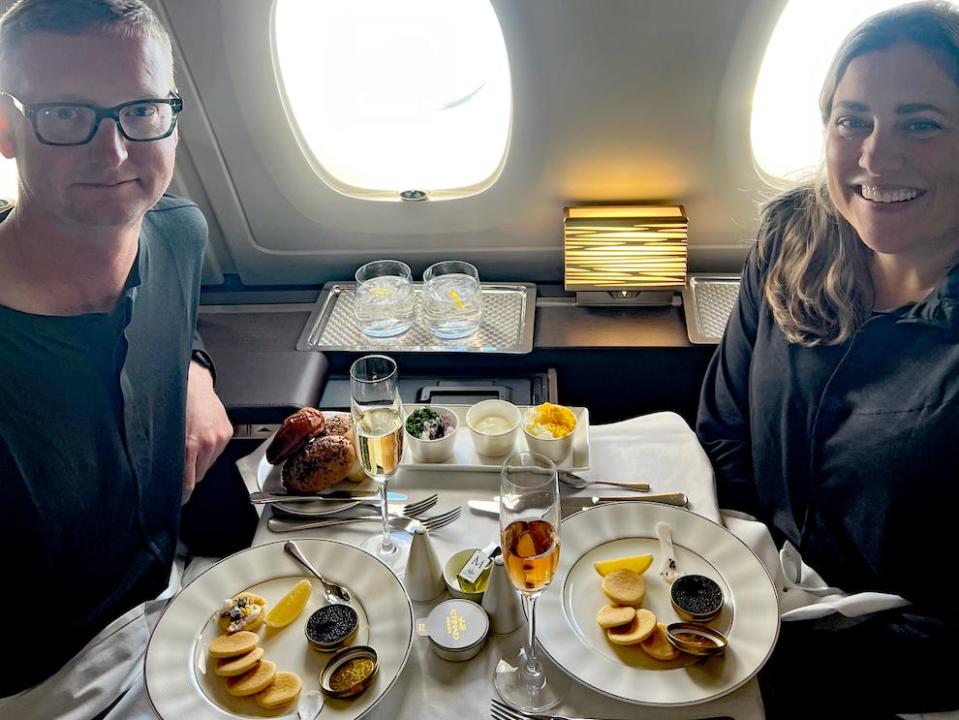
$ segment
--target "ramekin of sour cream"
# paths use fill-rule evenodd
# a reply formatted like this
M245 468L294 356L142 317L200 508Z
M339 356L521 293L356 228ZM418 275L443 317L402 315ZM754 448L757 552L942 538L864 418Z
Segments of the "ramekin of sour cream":
M483 400L474 405L467 411L466 420L477 454L495 457L506 455L513 450L521 418L520 410L510 402L497 399Z

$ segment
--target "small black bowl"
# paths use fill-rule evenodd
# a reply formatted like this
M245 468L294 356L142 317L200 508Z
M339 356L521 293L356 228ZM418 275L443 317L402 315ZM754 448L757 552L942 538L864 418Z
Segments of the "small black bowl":
M719 585L713 580L705 576L692 574L682 576L674 581L671 587L670 594L671 603L678 615L685 620L695 622L706 622L718 616L722 609L724 602L723 592Z
M358 629L358 616L355 610L350 606L341 604L331 604L323 607L314 612L307 621L305 632L309 645L314 649L322 652L326 652L336 649L354 637Z

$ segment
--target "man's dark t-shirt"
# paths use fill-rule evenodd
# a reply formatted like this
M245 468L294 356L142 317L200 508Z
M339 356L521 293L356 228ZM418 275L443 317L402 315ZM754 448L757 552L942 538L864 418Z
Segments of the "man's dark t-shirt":
M52 675L113 619L163 591L168 582L177 539L184 458L186 383L197 313L206 224L195 204L166 195L144 218L137 257L115 311L71 316L37 316L0 306L0 507L5 515L0 527L0 543L5 555L5 602L10 609L29 609L4 627L4 643L30 661L11 663L0 677L0 698L24 690Z

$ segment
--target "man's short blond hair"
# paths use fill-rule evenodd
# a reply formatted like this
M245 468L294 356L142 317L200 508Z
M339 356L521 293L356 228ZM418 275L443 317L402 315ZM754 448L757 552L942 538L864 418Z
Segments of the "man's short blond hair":
M7 87L8 72L16 66L16 53L21 43L34 33L55 33L71 35L95 33L110 34L122 37L146 37L156 40L170 55L172 64L172 46L169 34L153 10L142 0L18 0L0 19L0 89L13 92L17 88Z

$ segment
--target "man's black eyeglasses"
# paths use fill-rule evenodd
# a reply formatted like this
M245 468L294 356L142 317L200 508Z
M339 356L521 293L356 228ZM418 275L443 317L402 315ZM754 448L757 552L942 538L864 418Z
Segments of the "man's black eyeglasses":
M69 102L25 104L9 93L2 93L10 98L14 105L31 123L38 141L44 144L62 146L86 144L94 137L103 118L115 121L122 136L131 142L147 142L163 139L172 134L183 106L183 100L172 92L173 97L164 99L141 99L106 108L86 104Z

